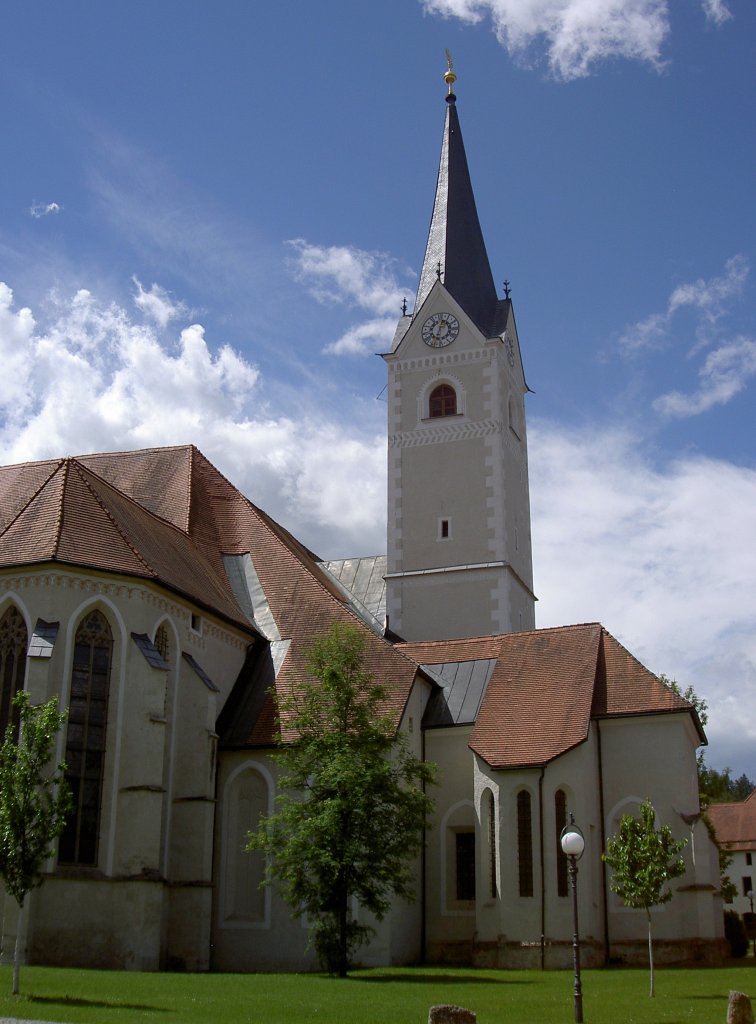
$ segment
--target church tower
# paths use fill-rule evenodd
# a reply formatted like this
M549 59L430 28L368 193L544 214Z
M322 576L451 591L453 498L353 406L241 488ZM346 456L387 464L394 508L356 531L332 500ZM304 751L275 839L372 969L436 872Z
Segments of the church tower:
M527 391L508 284L503 299L497 296L477 213L453 90L456 78L449 58L445 121L434 207L414 311L401 316L390 352L384 355L388 371L388 478L387 623L389 631L407 640L444 639L532 629L535 625L524 397Z

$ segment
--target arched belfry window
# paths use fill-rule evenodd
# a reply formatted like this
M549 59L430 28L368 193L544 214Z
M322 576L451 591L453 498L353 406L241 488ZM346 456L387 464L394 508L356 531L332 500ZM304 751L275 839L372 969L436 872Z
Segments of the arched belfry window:
M28 635L24 619L16 608L11 605L0 620L0 743L4 740L8 724L12 722L17 730L18 724L18 717L12 703L15 694L23 688L28 640Z
M104 615L96 610L87 615L76 632L69 704L66 753L67 772L66 777L72 792L73 810L59 842L59 862L94 866L97 860L97 852L105 755L108 697L113 647L111 629Z
M429 418L449 416L457 414L457 395L455 390L450 384L438 384L431 392L429 398Z

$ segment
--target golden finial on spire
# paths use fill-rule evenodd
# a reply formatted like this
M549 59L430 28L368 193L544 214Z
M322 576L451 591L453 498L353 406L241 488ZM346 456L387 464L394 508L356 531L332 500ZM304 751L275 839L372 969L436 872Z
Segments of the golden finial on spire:
M457 77L453 70L453 62L451 54L448 48L445 51L447 60L448 68L444 76L444 80L448 86L448 94L449 96L453 95L453 86L457 78Z

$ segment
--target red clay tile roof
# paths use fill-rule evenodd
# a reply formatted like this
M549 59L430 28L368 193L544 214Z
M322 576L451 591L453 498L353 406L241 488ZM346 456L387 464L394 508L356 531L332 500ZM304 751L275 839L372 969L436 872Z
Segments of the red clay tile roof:
M586 739L591 718L684 711L694 713L690 704L667 688L598 623L462 640L402 643L400 649L419 662L429 665L492 658L498 658L472 733L470 745L491 767L501 769L545 764Z
M399 722L417 671L416 664L366 627L350 609L340 589L311 552L234 488L194 446L93 455L0 468L0 568L53 561L154 580L192 599L196 603L252 631L234 597L223 564L223 555L249 553L283 639L291 639L291 646L277 679L277 687L292 688L306 671L307 652L313 640L337 620L357 627L366 638L365 668L389 689L385 710ZM256 743L273 741L273 718L267 710L263 732L260 722L250 724Z
M716 803L709 806L707 813L715 829L718 842L731 851L756 851L756 790L754 790L745 801L728 803Z

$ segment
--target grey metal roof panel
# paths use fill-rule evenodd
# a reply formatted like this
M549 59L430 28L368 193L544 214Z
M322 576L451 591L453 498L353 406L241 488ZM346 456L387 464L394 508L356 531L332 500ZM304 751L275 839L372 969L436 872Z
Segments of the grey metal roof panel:
M190 666L198 677L204 684L207 688L213 692L220 692L219 687L214 683L192 655L187 652L182 652L182 657Z
M496 659L482 659L482 660L421 666L425 671L440 683L442 691L434 695L429 702L422 722L425 727L453 724L457 725L475 723L483 697L496 664Z
M50 623L38 618L30 640L27 656L32 657L50 658L52 654L59 629L59 622Z
M170 666L164 659L147 634L139 634L132 632L131 637L151 667L162 670L168 670Z
M378 632L382 632L385 623L386 607L386 591L385 576L387 569L387 560L385 555L327 561L319 563L339 585L347 597L352 608L364 621Z
M274 640L280 639L280 634L265 593L249 553L238 555L223 555L224 568L235 598L244 614L267 639Z

